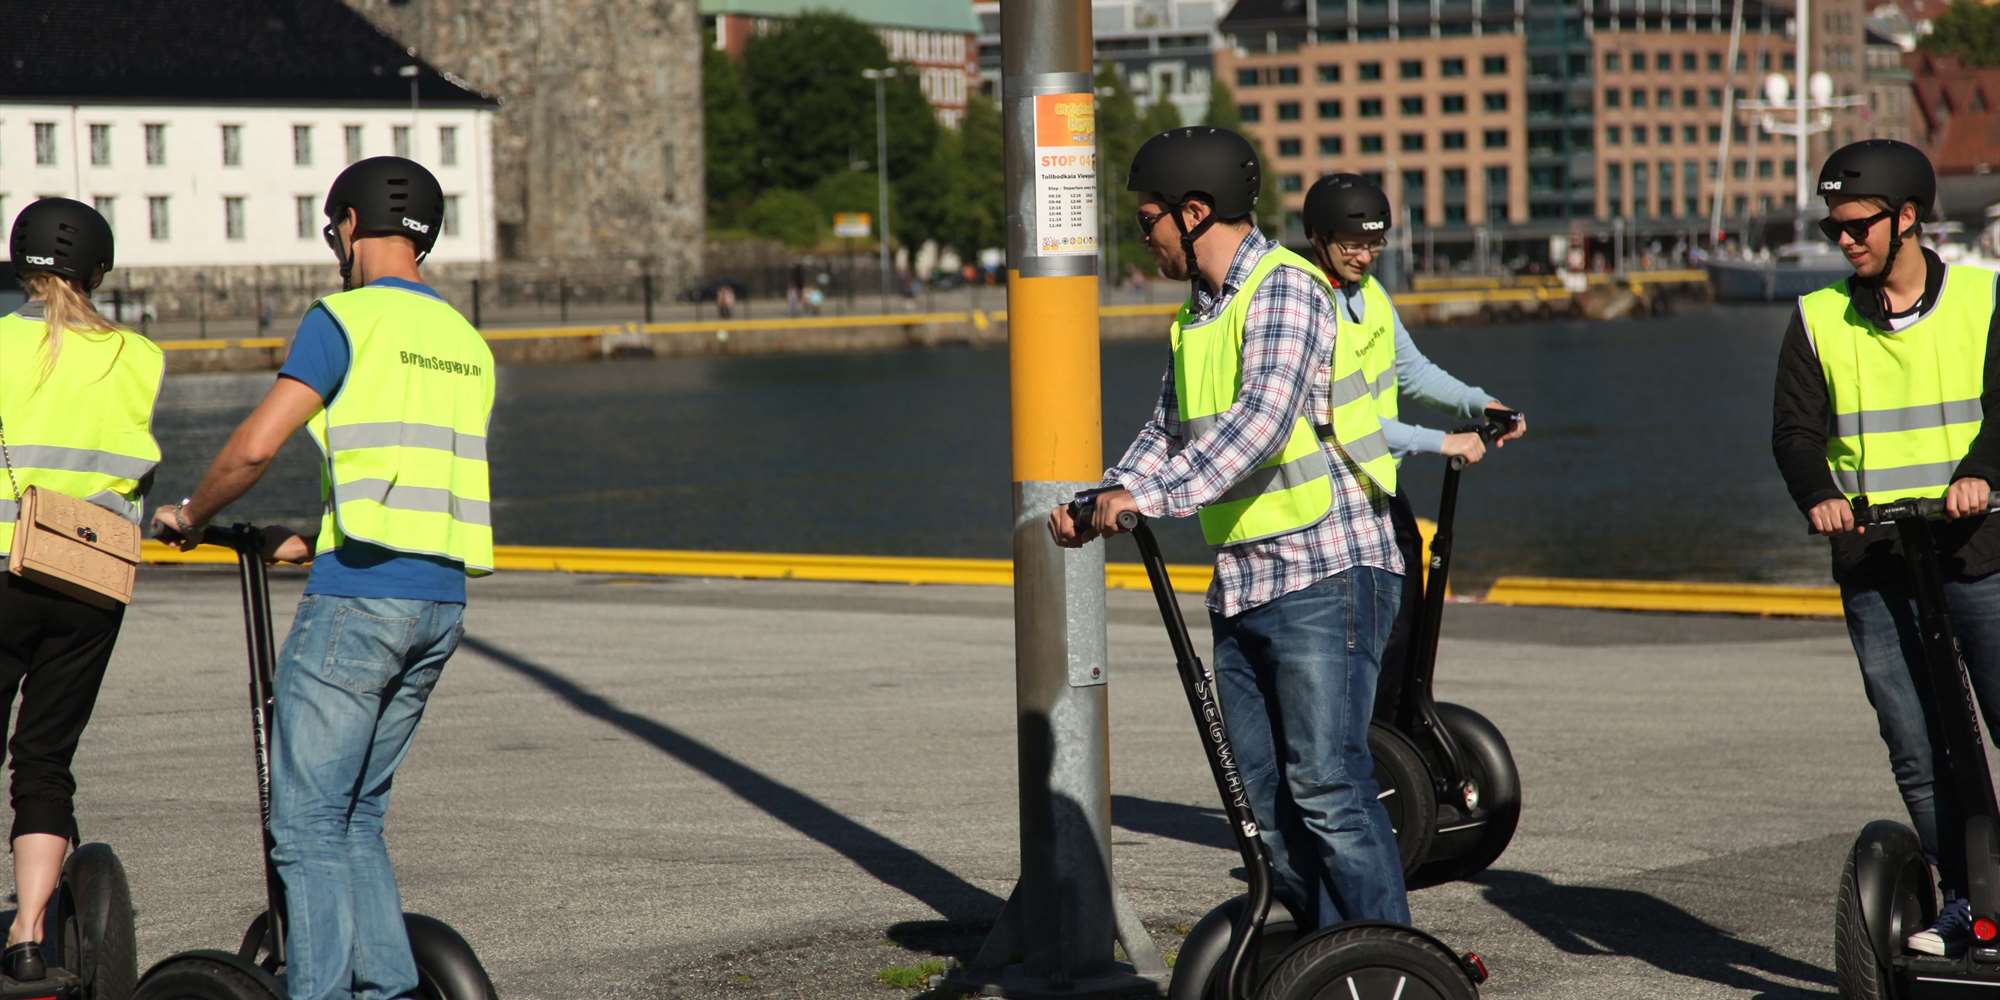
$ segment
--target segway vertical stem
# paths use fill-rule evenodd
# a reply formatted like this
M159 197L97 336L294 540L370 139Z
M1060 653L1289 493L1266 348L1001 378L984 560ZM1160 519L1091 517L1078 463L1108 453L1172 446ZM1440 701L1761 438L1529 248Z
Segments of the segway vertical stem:
M238 556L245 619L246 647L249 651L249 688L267 895L265 934L272 964L284 964L285 910L282 882L273 863L270 742L274 689L274 650L268 577L254 529L241 525L226 529L210 528L203 542L231 547Z

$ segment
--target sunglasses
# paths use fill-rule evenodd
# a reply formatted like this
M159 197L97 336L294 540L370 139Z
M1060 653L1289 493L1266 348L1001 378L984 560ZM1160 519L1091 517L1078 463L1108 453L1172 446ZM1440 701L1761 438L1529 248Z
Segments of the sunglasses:
M1829 218L1820 219L1817 226L1828 241L1838 243L1840 234L1844 232L1855 243L1864 243L1870 231L1875 224L1896 214L1895 210L1886 209L1866 218L1842 221Z
M1137 214L1137 221L1139 226L1141 241L1149 239L1152 231L1159 221L1170 213L1166 211L1150 214L1141 209Z

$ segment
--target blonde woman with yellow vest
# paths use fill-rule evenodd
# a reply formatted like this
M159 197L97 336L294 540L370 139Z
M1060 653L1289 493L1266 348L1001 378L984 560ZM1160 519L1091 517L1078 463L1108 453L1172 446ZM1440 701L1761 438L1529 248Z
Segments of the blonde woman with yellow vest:
M1230 130L1192 126L1154 135L1135 155L1127 187L1139 194L1139 229L1164 277L1191 282L1191 294L1171 327L1172 354L1155 411L1117 465L1107 471L1093 524L1075 525L1063 506L1052 511L1050 528L1058 544L1073 546L1117 531L1117 515L1134 510L1152 518L1196 516L1217 557L1207 601L1215 638L1214 672L1232 746L1271 861L1278 895L1306 927L1350 920L1409 921L1397 844L1377 795L1367 737L1382 649L1396 610L1403 567L1388 514L1396 475L1373 395L1331 407L1328 387L1343 380L1393 378L1393 343L1338 338L1329 286L1316 266L1260 233L1251 221L1260 175L1256 150Z
M163 352L148 339L115 326L95 311L88 296L113 266L113 237L108 223L89 205L52 197L29 204L14 221L9 240L10 258L30 298L25 306L0 319L0 565L13 546L20 494L33 487L81 499L139 521L143 494L161 455L150 426L164 371ZM42 979L46 968L38 946L44 912L69 847L78 841L71 760L92 710L121 625L124 607L100 608L0 571L0 690L10 702L18 689L21 708L11 741L13 827L11 833L18 905L0 966L17 981Z
M268 528L269 557L314 564L277 666L271 767L273 861L287 892L287 985L293 1000L413 996L419 984L382 830L390 787L441 671L462 637L467 577L489 574L493 566L486 435L495 395L492 355L477 331L422 280L418 267L439 236L445 207L441 187L429 170L405 158L375 157L352 164L335 179L325 203L327 243L339 261L344 291L321 299L307 313L273 387L218 454L192 498L154 514L161 533L187 540L252 486L291 434L304 426L321 450L326 512L314 537Z
M1911 677L1922 662L1913 599L1894 532L1857 532L1850 503L1858 496L1876 504L1913 497L1945 498L1949 523L1937 533L1950 615L1981 710L1991 725L2000 707L2000 521L1984 516L1993 483L2000 480L2000 376L1995 373L1996 273L1947 264L1918 241L1935 196L1935 174L1924 153L1905 143L1877 139L1851 144L1831 154L1817 177L1828 211L1819 228L1848 257L1854 276L1801 297L1782 345L1775 391L1773 451L1793 498L1816 532L1830 536L1833 567L1867 696L1876 712L1894 776L1927 857L1938 870L1945 901L1936 924L1909 936L1907 948L1934 956L1962 952L1972 930L1961 825L1947 796L1935 795L1936 757L1927 735L1925 703Z

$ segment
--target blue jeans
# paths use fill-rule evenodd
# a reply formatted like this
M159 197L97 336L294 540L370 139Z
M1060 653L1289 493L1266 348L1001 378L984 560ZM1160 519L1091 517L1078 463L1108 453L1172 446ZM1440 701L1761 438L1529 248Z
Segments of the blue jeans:
M1304 926L1326 926L1346 920L1410 921L1398 849L1374 779L1368 736L1382 651L1400 599L1399 576L1371 567L1357 567L1228 618L1211 614L1215 642L1214 669L1226 726L1249 801L1271 859L1276 892Z
M1967 895L1963 825L1948 786L1944 796L1936 795L1935 753L1925 717L1925 707L1912 680L1912 671L1925 669L1915 605L1907 580L1900 576L1841 586L1846 622L1859 661L1866 695L1876 711L1883 740L1888 748L1892 771L1926 855L1937 868L1946 895ZM1973 580L1948 581L1944 587L1951 625L1964 656L1981 715L1990 722L2000 719L2000 573ZM1956 687L1943 694L1956 697Z
M302 599L277 667L271 769L273 858L287 896L287 983L291 1000L392 1000L413 994L419 981L403 921L400 898L382 832L393 775L406 754L428 698L463 633L463 605L430 601L308 595Z

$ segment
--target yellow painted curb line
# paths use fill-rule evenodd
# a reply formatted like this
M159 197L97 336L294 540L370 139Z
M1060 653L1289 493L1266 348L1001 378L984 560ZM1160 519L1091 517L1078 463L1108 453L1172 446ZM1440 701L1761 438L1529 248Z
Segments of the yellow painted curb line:
M1568 579L1508 576L1496 580L1485 597L1486 603L1506 605L1700 613L1841 617L1842 611L1838 588L1747 584Z

